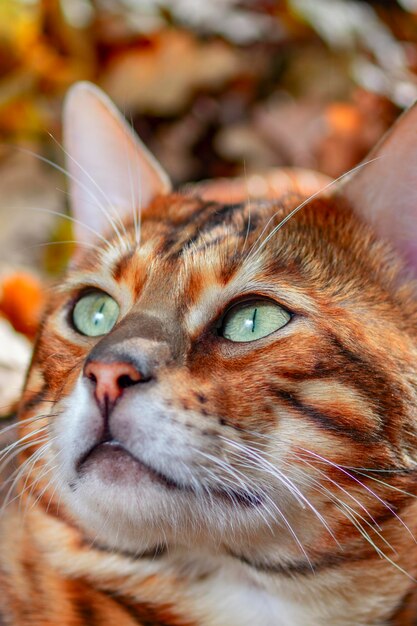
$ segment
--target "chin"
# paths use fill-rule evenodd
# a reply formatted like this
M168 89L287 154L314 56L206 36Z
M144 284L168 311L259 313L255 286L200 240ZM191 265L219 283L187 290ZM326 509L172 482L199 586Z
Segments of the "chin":
M240 504L204 493L198 494L186 489L177 488L147 471L128 454L115 451L110 454L100 452L90 456L82 465L75 478L63 486L62 496L66 506L91 542L103 547L136 555L162 549L184 548L188 550L205 546L217 550L226 544L233 546L246 545L249 538L267 534L271 539L271 529L266 526L262 517L254 504Z

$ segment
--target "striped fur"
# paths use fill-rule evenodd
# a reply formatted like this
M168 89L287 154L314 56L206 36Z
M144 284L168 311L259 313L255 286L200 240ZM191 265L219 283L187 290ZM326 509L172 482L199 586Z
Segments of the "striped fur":
M312 189L296 174L284 195L247 201L237 187L229 205L217 184L158 197L142 212L140 245L136 245L134 224L125 221L126 234L107 233L107 242L78 255L63 281L51 291L24 393L20 413L20 467L15 484L19 497L4 509L0 555L1 615L5 625L47 625L238 626L412 625L415 619L417 564L417 445L416 301L412 282L403 280L403 265L394 249L359 218L343 194L326 194L313 198L267 241L268 233L306 199ZM78 472L77 463L95 436L99 419L81 371L91 351L115 349L123 343L157 360L155 381L144 392L129 388L114 413L112 428L139 462L115 455ZM293 313L292 322L273 335L250 344L231 344L217 335L218 321L232 303L254 296L273 299ZM78 293L97 286L120 302L121 319L107 337L95 339L77 334L69 322L69 313Z

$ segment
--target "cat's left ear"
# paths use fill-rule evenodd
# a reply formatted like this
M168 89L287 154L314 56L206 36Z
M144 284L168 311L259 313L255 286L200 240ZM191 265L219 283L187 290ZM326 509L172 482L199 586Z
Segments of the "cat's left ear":
M167 193L172 189L169 177L126 122L115 106L105 94L93 84L85 82L75 84L68 92L64 108L64 146L67 153L67 169L69 173L70 197L77 241L91 241L110 230L112 221L133 216L133 212L148 205L156 195Z
M362 165L342 186L342 191L359 215L371 225L381 237L390 241L403 258L412 275L417 278L417 103L399 118L390 131L377 146Z

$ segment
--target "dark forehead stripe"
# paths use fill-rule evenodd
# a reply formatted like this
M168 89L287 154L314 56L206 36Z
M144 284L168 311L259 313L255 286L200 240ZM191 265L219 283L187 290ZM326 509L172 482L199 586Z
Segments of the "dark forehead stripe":
M164 244L164 252L168 254L171 258L176 258L193 245L198 249L200 241L204 246L204 237L207 237L212 231L220 226L225 226L233 223L237 215L241 215L244 210L245 203L229 204L224 204L210 203L205 205L205 210L199 213L196 220L192 215L186 224L178 225L170 231ZM218 234L217 241L219 244L228 234L226 229L223 236Z
M190 198L175 195L165 198L165 201L150 206L148 211L144 211L142 226L149 240L155 239L155 254L166 258L175 261L187 250L192 247L195 252L199 246L205 249L209 246L222 244L223 240L232 236L246 238L260 226L265 225L270 217L277 218L271 220L271 228L275 226L275 221L282 217L282 212L288 205L288 199L278 200L250 200L232 203L225 203L202 199L197 196ZM226 227L222 235L222 227ZM121 269L117 267L116 274Z
M207 215L205 219L199 225L197 236L207 234L218 227L233 224L240 229L235 231L237 235L246 235L246 233L255 230L261 219L266 219L265 208L269 214L272 208L276 208L273 202L258 201L256 202L244 202L219 205ZM278 207L278 214L281 207Z
M200 232L209 231L216 227L232 221L236 213L242 214L247 203L241 202L240 203L226 204L220 204L214 207L214 210L208 213L206 217L200 224Z

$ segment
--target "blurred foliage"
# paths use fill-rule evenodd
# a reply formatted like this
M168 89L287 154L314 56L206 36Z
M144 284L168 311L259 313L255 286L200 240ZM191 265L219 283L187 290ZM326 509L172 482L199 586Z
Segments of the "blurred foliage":
M85 79L96 82L109 93L177 184L209 177L227 176L283 165L310 167L336 177L353 166L367 153L400 112L417 98L417 0L367 2L356 0L124 0L0 0L0 166L10 160L11 150L6 144L29 146L34 152L62 166L64 159L59 143L61 103L66 90L74 81ZM48 271L61 267L70 249L53 245L42 262ZM70 228L50 223L49 233L55 244L71 238ZM66 187L51 165L47 170L52 185L44 187L50 203L52 189ZM61 191L51 208L63 210L67 198ZM0 215L8 207L4 194L0 201ZM14 167L27 168L27 161L23 158ZM0 172L0 190L7 168Z

